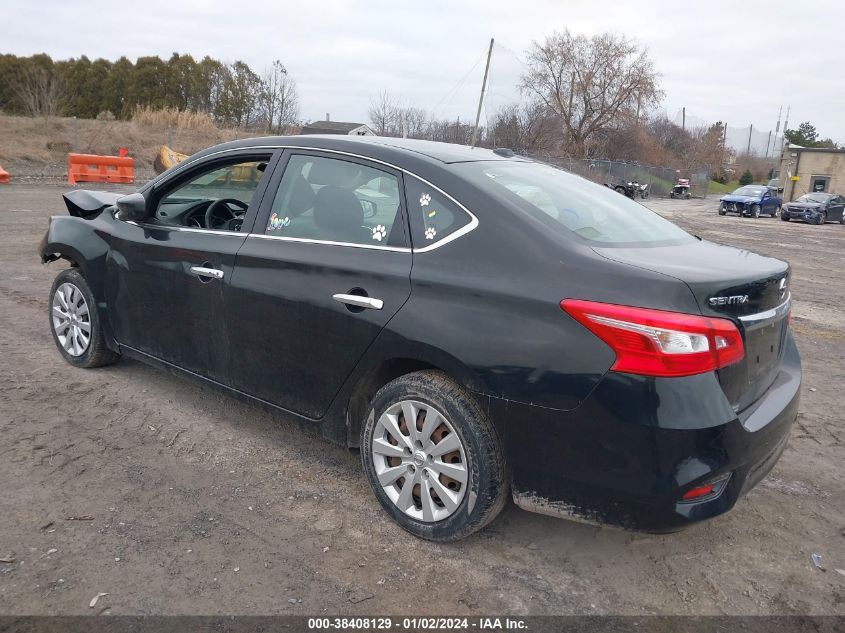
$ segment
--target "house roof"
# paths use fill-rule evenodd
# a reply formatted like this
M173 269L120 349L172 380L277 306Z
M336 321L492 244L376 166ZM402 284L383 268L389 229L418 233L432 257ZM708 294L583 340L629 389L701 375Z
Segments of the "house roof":
M347 134L353 130L362 127L367 127L366 124L353 122L329 121L316 121L303 126L300 134Z

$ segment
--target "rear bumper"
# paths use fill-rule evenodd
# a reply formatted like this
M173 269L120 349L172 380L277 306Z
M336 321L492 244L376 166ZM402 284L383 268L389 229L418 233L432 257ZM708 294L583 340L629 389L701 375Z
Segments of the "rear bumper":
M490 407L494 416L505 415L505 433L511 467L515 503L524 509L583 521L614 524L627 528L655 532L670 532L726 512L770 471L783 451L798 410L801 375L800 360L793 339L789 333L780 374L766 393L740 415L732 411L713 374L663 380L610 373L579 408L565 412L509 402ZM685 502L680 499L688 489L730 474L730 478L719 494L697 502Z

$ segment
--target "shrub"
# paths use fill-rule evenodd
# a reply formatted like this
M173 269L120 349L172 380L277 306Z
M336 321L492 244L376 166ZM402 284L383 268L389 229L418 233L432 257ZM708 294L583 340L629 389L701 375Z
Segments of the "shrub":
M137 106L132 117L133 122L147 126L153 126L161 128L188 129L208 132L215 131L216 127L211 117L206 113L187 110L180 110L176 108L165 108L157 110L147 106Z
M748 185L753 183L754 179L752 174L750 170L746 169L740 177L739 182L740 186Z

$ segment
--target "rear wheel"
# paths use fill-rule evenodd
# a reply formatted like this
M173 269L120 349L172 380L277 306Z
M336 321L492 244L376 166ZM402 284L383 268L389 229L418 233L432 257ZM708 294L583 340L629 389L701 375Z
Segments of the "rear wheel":
M624 186L617 186L613 189L617 192L623 195L627 195L626 190Z
M435 541L456 541L480 529L495 518L506 502L508 485L501 441L484 412L470 393L439 371L420 371L400 377L385 385L375 396L361 436L361 455L363 467L372 489L383 508L401 527L419 537Z
M67 269L58 274L52 286L50 295L49 320L54 341L59 351L67 362L77 367L90 368L111 364L118 360L119 355L106 346L94 299L86 280L77 269Z

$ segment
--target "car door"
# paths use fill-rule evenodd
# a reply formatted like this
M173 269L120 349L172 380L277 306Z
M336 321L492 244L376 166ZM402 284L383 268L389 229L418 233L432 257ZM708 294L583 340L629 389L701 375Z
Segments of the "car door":
M773 214L776 206L776 202L771 193L767 191L763 194L761 202L761 214Z
M842 221L845 210L845 197L841 196L837 196L831 200L831 203L828 209L828 221Z
M231 365L236 388L311 419L321 417L370 344L410 296L411 253L402 190L402 174L394 168L352 156L289 149L269 184L255 227L239 251L226 302L229 322L233 323Z
M230 152L195 163L145 192L149 217L145 222L117 222L106 263L106 295L111 325L120 344L208 378L227 382L230 338L223 307L226 286L230 283L236 255L254 221L274 154L265 150L260 152ZM219 206L211 219L212 227L205 226L206 213L211 202L223 199L238 201Z

